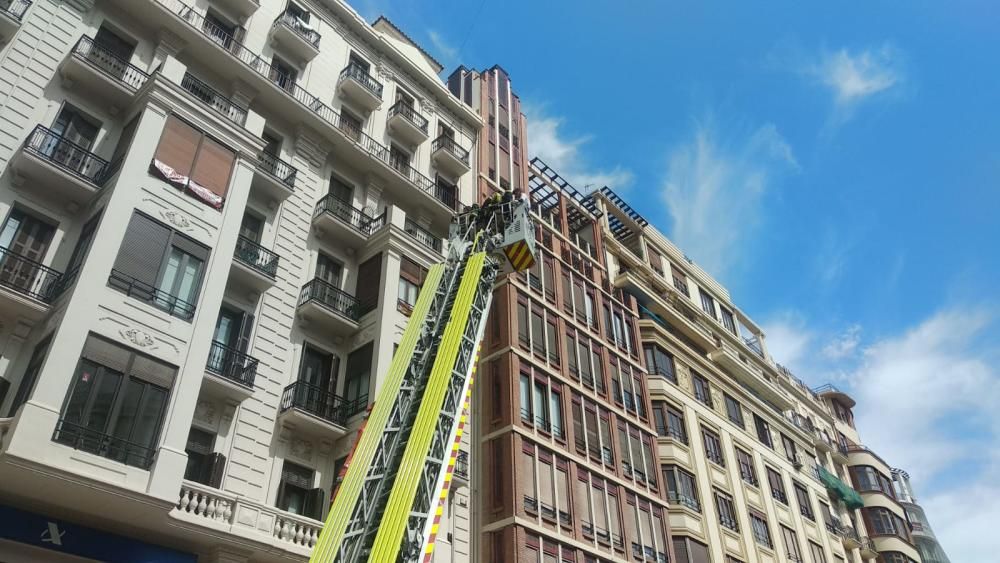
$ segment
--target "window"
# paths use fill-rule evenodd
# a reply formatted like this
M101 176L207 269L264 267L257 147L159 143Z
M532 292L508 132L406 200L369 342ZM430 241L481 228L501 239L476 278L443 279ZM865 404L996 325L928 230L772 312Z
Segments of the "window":
M665 465L663 468L663 473L667 488L669 501L691 509L700 513L701 509L695 480L693 475L685 470L675 465Z
M283 464L276 503L276 507L287 512L315 519L321 520L324 504L328 501L322 488L314 488L315 476L314 471L286 460Z
M678 563L710 563L711 561L707 546L691 538L682 536L673 536L672 539L675 553Z
M168 397L177 371L174 367L92 334L87 338L53 438L56 442L128 465L148 469L152 463Z
M810 520L815 520L815 517L812 506L807 489L802 484L794 483L794 489L798 506L801 514Z
M722 467L725 467L725 462L720 440L717 434L705 428L701 429L707 458L711 461Z
M758 440L765 445L773 449L773 443L768 423L757 414L753 414L753 418Z
M810 552L812 560L812 563L826 563L826 558L822 546L810 541L809 544Z
M236 157L235 152L175 116L168 117L155 154L152 166L162 179L187 191L192 195L218 209L222 207L228 188L231 175Z
M679 410L668 403L661 401L656 401L653 406L654 418L656 426L657 432L660 436L666 436L681 442L687 445L687 438L683 416Z
M703 311L711 317L716 319L714 299L703 289L699 288L699 292Z
M90 219L87 222L82 228L67 266L65 277L75 277L88 254L93 242L95 232L101 217L102 213L99 212Z
M722 320L724 327L728 330L734 335L738 335L738 331L736 326L734 317L732 312L723 307L720 307Z
M225 465L225 457L220 453L214 452L215 434L196 428L191 428L185 450L188 456L184 479L200 483L215 488L221 488L223 473Z
M529 374L521 372L520 377L520 383L519 387L520 393L520 407L521 419L529 424L533 423L534 416L532 396L531 378Z
M749 513L749 518L751 525L752 531L755 541L759 544L769 548L773 548L773 544L766 519L764 515L758 511L751 509Z
M52 281L42 274L37 264L43 262L48 251L50 243L56 230L55 226L24 211L17 207L13 207L0 232L0 248L4 249L4 258L0 266L0 284L19 292L44 298L49 297Z
M711 408L712 406L709 383L705 377L693 372L692 373L692 379L695 398L699 401Z
M204 265L208 258L209 249L139 212L135 212L130 220L109 281L109 286L137 299L144 301L180 319L190 321L193 316L201 285Z
M397 293L398 305L402 311L408 313L415 305L419 291L427 274L427 270L415 262L403 256L400 263L400 279Z
M754 486L758 486L758 480L755 469L753 460L750 454L738 447L735 450L741 477L745 482Z
M745 428L741 404L734 398L727 393L724 393L724 400L729 420L741 428Z
M356 291L356 297L359 310L359 314L363 315L377 308L379 301L379 290L380 284L382 259L380 252L359 265L357 270Z
M794 441L784 434L782 432L781 438L786 458L794 464L799 463L796 445Z
M518 339L521 345L527 348L530 344L530 334L527 303L519 300L517 304Z
M781 525L782 534L788 559L794 563L803 563L800 549L795 532L791 529Z
M881 563L914 563L916 562L904 554L899 552L880 552Z
M715 503L719 518L720 524L724 527L736 532L740 531L736 515L735 506L731 496L718 490L714 490L714 495Z
M52 335L51 332L35 345L30 359L18 386L17 390L12 403L8 411L8 417L14 417L21 406L28 401L33 391L39 372L46 357L48 349L51 343ZM2 397L0 397L0 404L2 404Z
M560 348L558 342L559 331L557 327L557 322L553 317L547 320L546 330L547 350L547 357L549 362L557 366L559 365L561 360L560 355Z
M909 531L909 527L905 520L888 509L883 507L862 508L862 512L867 528L873 536L881 536L890 535L899 537L910 542Z
M880 492L895 499L895 493L890 480L873 467L869 466L852 466L850 470L853 483L856 489L863 492Z
M368 406L373 352L373 342L370 342L353 351L348 355L345 372L344 399L347 404L348 416L362 410Z
M772 498L787 506L788 502L787 495L782 477L780 473L774 469L766 466L766 471Z
M531 332L532 348L535 354L544 357L546 353L545 348L546 345L544 328L545 324L541 310L534 305L531 310Z
M677 383L673 357L656 345L645 344L644 349L646 359L647 369L650 374L660 375L675 384Z

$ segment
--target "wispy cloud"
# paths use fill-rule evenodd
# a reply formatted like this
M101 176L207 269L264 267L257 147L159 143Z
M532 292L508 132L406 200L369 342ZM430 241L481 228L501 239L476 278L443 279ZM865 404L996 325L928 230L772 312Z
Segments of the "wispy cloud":
M450 44L438 31L431 29L427 29L428 36L435 50L435 54L439 55L446 67L451 65L457 59L458 49Z
M949 307L897 332L866 342L861 326L852 325L835 332L810 326L799 313L782 313L764 325L768 348L777 361L787 364L813 384L830 378L847 387L857 402L855 414L862 440L889 463L910 472L919 498L944 549L953 561L992 561L1000 547L994 528L1000 513L1000 421L1000 368L996 368L1000 347L991 337L1000 327L1000 316L985 303L972 307Z
M791 147L773 124L768 123L741 135L723 135L715 126L713 117L695 123L691 138L669 151L666 173L661 194L671 221L671 237L708 271L720 276L732 267L740 255L741 244L747 243L758 225L762 202L778 175L800 169Z
M854 105L899 85L903 78L902 71L899 67L900 52L887 43L879 47L853 52L843 49L823 54L819 63L814 66L812 72L833 92L835 104L842 107Z
M591 135L570 136L564 133L565 119L560 116L549 114L545 106L533 103L525 103L522 107L527 117L529 148L532 155L540 158L581 191L588 191L607 186L617 190L627 189L632 184L634 177L631 171L619 165L610 169L594 167L587 159L585 148L592 139Z

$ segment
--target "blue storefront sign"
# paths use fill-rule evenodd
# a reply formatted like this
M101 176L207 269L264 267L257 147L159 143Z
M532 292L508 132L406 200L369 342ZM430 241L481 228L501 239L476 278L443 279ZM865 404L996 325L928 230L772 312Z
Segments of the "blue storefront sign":
M197 556L190 554L70 523L65 521L0 505L0 538L64 553L105 562L120 563L196 563Z

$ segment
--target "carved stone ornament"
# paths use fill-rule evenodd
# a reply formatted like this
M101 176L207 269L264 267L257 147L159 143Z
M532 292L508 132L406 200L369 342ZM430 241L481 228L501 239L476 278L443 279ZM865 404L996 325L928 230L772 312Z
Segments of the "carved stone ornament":
M166 220L176 227L183 229L190 229L191 224L187 217L175 210L165 210L160 213Z
M119 330L120 335L125 339L134 345L143 348L152 345L154 341L153 337L147 333L137 328L125 328Z

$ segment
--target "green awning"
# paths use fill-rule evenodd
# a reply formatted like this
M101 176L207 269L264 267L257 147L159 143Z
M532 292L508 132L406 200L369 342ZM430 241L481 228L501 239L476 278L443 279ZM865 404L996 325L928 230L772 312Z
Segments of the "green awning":
M863 500L858 492L846 483L830 472L821 466L817 467L820 479L832 494L837 498L843 501L849 509L858 509L864 506Z

